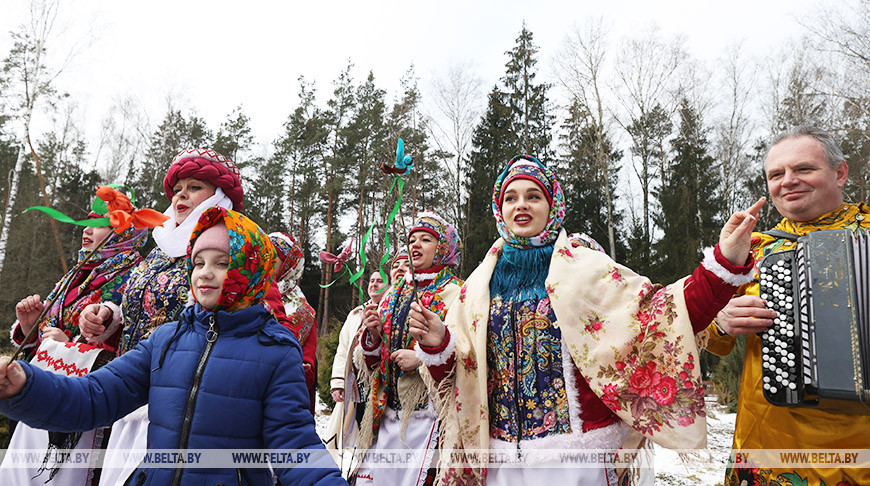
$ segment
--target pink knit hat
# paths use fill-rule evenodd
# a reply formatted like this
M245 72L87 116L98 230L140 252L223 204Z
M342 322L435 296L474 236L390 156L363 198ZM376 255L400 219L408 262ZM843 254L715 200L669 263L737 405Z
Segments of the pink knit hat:
M167 198L171 200L174 195L173 187L180 179L191 178L209 182L222 189L225 195L232 201L234 210L238 211L242 210L243 189L241 184L240 173L235 163L222 155L210 149L199 148L187 150L179 154L174 158L164 179L163 183Z
M191 260L193 260L198 252L207 249L215 249L230 253L230 240L227 227L222 221L204 230L193 243L193 248L191 252Z

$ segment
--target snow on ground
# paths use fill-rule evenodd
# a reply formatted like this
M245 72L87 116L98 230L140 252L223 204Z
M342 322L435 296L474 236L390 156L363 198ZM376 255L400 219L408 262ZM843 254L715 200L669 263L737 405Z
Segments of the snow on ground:
M315 415L315 421L318 434L322 437L324 436L331 416L331 411L321 400L318 393L316 394Z
M725 465L730 454L736 414L727 412L727 408L716 403L716 395L708 395L706 399L708 414L708 450L698 452L694 457L682 460L678 453L655 445L654 450L655 486L722 486L724 478ZM315 419L318 432L323 436L332 412L318 398Z
M656 486L693 486L697 485L712 486L721 486L724 481L725 465L730 454L735 423L736 413L727 413L727 407L717 404L715 395L706 395L706 402L708 414L708 447L705 451L701 451L694 457L683 461L676 452L655 445L654 452Z

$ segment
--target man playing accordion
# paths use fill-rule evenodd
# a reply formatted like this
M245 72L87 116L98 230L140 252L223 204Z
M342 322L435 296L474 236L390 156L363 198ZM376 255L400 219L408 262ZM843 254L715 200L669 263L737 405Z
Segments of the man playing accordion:
M870 449L870 415L847 415L811 407L774 406L764 398L762 382L762 342L757 334L772 325L776 312L767 308L759 295L758 280L741 287L736 295L705 331L708 351L724 356L730 353L738 335L747 335L745 355L740 385L733 447L735 451L756 449ZM813 127L800 126L779 135L772 142L765 161L765 172L768 189L775 207L784 218L774 229L800 236L819 230L870 228L870 207L864 204L844 203L842 190L847 180L848 168L841 149L831 134ZM749 467L728 467L725 485L767 485L850 486L870 484L870 468L827 468L755 463ZM759 233L753 235L753 252L757 261L771 253L795 248L793 237L772 231L774 235Z

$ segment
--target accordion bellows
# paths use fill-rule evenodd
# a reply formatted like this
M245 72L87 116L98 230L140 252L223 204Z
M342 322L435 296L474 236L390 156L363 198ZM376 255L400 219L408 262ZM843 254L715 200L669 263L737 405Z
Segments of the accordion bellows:
M816 407L841 413L870 414L868 382L870 378L870 270L870 237L866 234L856 234L847 229L812 232L798 239L795 249L770 254L760 262L760 294L767 306L779 312L774 325L760 335L762 343L762 376L765 398L774 405Z

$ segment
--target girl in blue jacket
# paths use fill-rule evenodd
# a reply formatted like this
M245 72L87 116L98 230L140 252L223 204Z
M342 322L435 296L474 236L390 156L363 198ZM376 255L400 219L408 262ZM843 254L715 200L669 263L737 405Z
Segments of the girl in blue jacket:
M170 450L178 455L151 455L149 459L202 457L184 452L206 449L253 450L277 452L268 456L283 484L346 484L318 437L308 406L300 346L290 331L278 324L261 302L272 282L276 252L265 232L242 214L216 206L203 213L191 237L186 259L195 304L183 310L178 321L158 327L148 339L102 368L80 379L48 373L19 361L7 366L8 358L0 357L0 413L38 428L64 432L84 431L107 425L150 401L162 406L149 408L148 450ZM241 484L272 485L270 470L262 466L265 456L247 455L262 467L254 468L229 460L219 464L156 464L143 462L127 482L131 485Z

